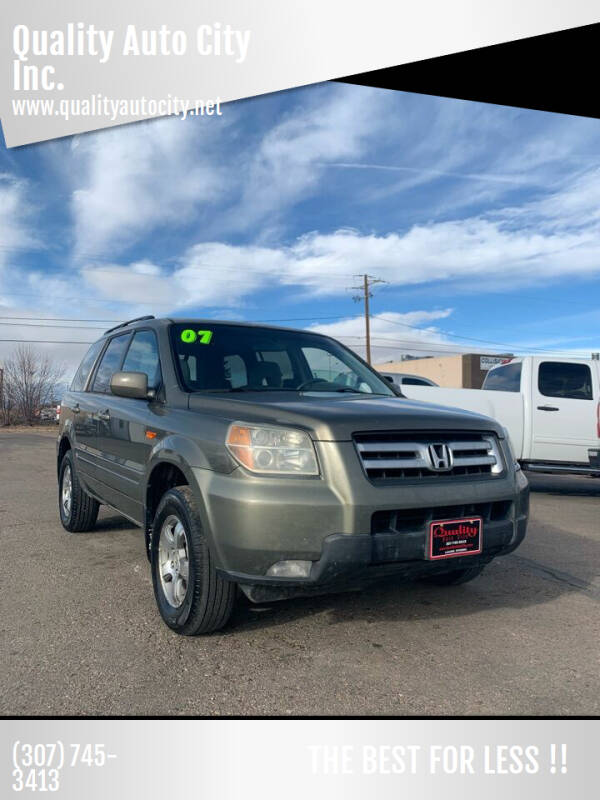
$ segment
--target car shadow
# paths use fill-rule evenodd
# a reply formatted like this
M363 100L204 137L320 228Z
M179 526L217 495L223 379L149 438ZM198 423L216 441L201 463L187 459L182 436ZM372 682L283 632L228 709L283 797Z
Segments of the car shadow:
M222 635L288 624L296 620L326 614L326 624L334 625L356 620L375 622L423 620L440 620L483 613L503 608L519 609L552 602L564 594L585 592L588 582L582 580L578 586L540 568L536 562L513 558L509 555L492 562L477 579L467 584L448 587L441 587L421 582L402 582L389 578L360 590L305 598L298 598L254 605L244 598L237 604L233 619Z
M137 529L133 523L121 515L116 513L110 516L100 515L92 532L97 534L102 531L108 532L127 529Z

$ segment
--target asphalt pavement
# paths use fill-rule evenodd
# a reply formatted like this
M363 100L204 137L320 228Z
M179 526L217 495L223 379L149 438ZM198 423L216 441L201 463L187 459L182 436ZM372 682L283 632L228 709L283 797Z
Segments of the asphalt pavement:
M68 535L58 519L54 435L50 433L0 432L0 541L2 545L0 637L0 715L381 715L587 715L600 713L600 480L586 477L529 476L532 486L531 521L526 542L513 554L497 559L472 583L451 588L389 583L365 591L254 606L241 602L227 630L207 637L185 638L172 633L162 622L155 607L142 532L110 510L102 509L95 532Z

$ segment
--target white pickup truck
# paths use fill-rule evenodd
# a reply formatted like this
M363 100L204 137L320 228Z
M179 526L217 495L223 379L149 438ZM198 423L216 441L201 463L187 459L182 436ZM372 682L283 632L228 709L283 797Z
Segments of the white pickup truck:
M490 370L481 390L403 385L401 390L406 396L423 401L474 411L496 419L507 429L514 454L525 470L541 472L580 473L600 475L600 360L553 358L527 356L510 360Z

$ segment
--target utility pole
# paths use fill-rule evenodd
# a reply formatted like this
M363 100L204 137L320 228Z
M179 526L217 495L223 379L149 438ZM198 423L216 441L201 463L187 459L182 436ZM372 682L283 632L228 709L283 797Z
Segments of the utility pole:
M372 285L380 283L386 283L387 281L375 278L367 274L362 275L355 275L354 277L363 279L362 285L351 288L361 291L361 294L353 297L356 302L364 301L365 326L366 344L366 360L369 365L371 364L371 351L370 328L370 308L369 301L372 296L370 289Z

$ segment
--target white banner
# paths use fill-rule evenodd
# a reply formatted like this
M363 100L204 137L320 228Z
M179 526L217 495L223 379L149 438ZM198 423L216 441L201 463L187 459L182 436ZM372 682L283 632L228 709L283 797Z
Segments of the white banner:
M467 800L543 797L547 800L592 796L596 780L597 722L565 720L364 720L248 720L86 721L69 720L27 721L1 722L2 762L4 766L0 776L3 797L32 796L43 790L66 800L143 797L148 800L176 797L236 799L243 797L271 800L330 797L350 800L374 797L385 799L433 797Z
M4 1L2 8L0 111L5 139L9 147L168 114L215 113L223 102L241 98L597 22L599 18L598 4L592 0L489 0L484 3L473 0L423 0L419 3L347 0L305 0L301 3L271 0L249 3L245 0L182 0L166 5L159 0L129 0L116 4L93 0Z

